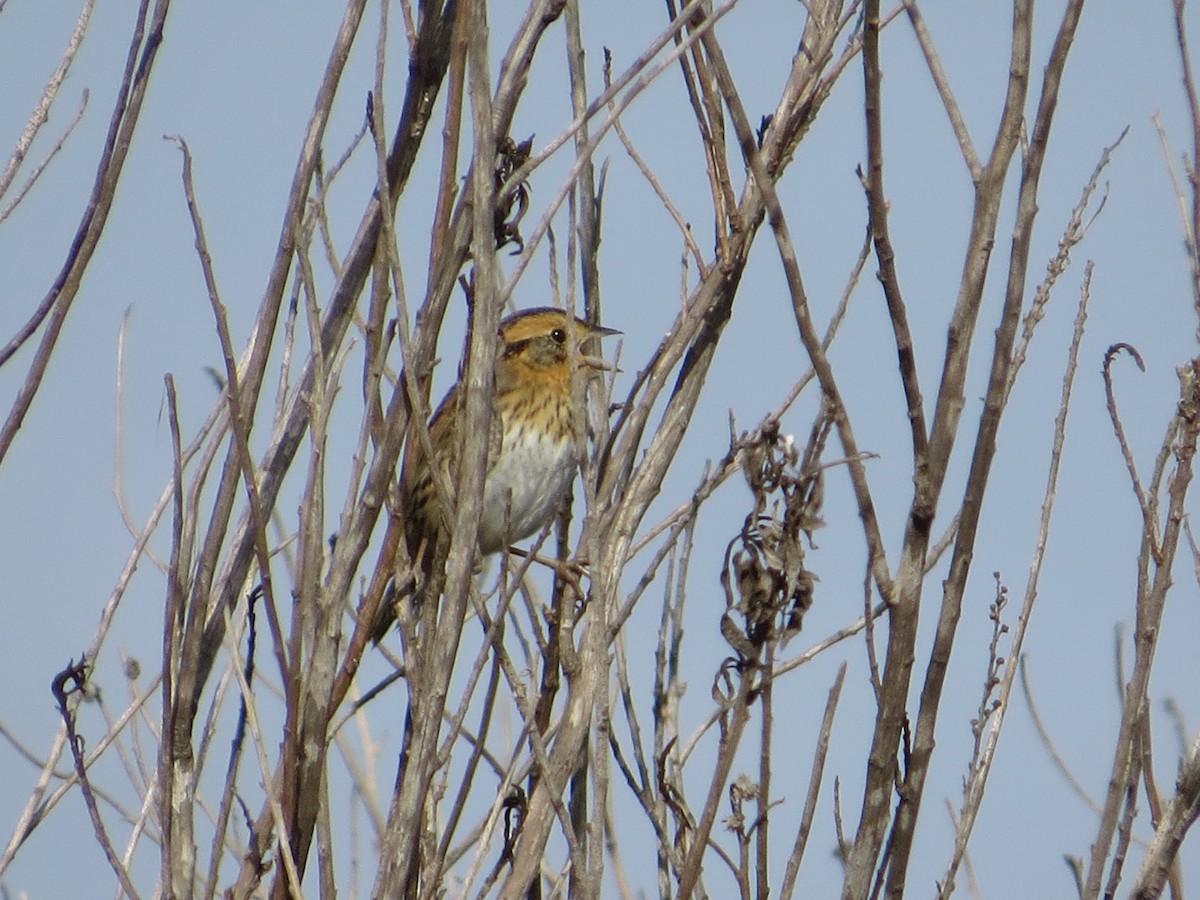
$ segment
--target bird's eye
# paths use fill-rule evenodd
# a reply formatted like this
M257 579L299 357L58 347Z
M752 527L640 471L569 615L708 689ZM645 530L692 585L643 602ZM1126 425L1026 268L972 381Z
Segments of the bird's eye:
M560 328L555 328L550 334L551 338L557 343L561 344L565 342L566 338L566 333L564 329Z

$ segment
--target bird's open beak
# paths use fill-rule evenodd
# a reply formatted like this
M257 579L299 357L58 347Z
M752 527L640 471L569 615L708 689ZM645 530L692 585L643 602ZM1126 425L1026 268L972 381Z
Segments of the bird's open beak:
M598 370L607 371L615 370L613 364L599 357L585 355L580 358L583 366Z
M583 365L593 369L604 371L614 371L616 366L600 357L585 354L580 358ZM620 330L598 325L589 326L588 339L623 334Z

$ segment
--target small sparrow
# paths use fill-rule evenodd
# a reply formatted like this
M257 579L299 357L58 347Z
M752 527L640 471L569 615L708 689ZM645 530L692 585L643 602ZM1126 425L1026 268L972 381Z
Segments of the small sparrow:
M580 465L586 432L586 382L611 365L582 349L592 339L620 332L570 317L563 310L543 307L518 312L499 323L501 346L496 364L496 417L493 425L484 486L483 511L478 534L480 551L486 557L538 532L552 520L566 497ZM410 559L429 576L440 530L447 525L422 442L413 439L407 446L399 485L402 502L388 529L402 527ZM428 428L436 464L452 475L451 457L455 449L459 385L454 386L440 404ZM390 591L381 605L371 634L376 643L383 638L395 620L395 598ZM394 559L381 559L379 565L394 568Z

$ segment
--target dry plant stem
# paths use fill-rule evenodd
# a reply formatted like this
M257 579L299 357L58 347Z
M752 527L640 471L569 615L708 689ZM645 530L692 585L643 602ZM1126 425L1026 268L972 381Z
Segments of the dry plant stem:
M788 858L779 895L782 900L790 900L814 820L834 718L847 668L847 662L842 662L829 693L814 753L813 765L800 824L791 853Z
M1156 832L1163 818L1163 805L1153 768L1154 758L1150 715L1141 717L1138 739L1140 777L1150 812L1150 825ZM1170 879L1172 897L1176 900L1182 896L1182 885L1180 881L1180 872L1175 868ZM1147 842L1133 837L1131 828L1120 836L1127 845L1132 840L1145 846ZM1137 782L1133 784L1136 801ZM1135 807L1131 816L1136 814Z
M126 846L126 851L121 861L122 867L128 870L132 864L134 853L146 832L147 825L153 818L156 805L155 792L156 784L152 782L143 796L143 801L137 820L132 823L129 839ZM152 834L149 839L153 842L155 838Z
M735 126L744 158L754 174L756 187L760 190L781 258L802 340L809 355L823 392L829 402L846 457L868 543L869 563L872 575L884 596L890 596L892 587L874 508L866 482L864 467L829 363L823 352L810 315L794 249L777 195L754 141L751 129L719 47L711 34L706 34L704 43ZM686 869L679 893L685 897L691 886L686 880L689 874ZM878 19L877 4L874 18ZM887 780L890 786L890 767Z
M226 310L220 299L202 222L195 194L192 172L192 157L187 144L180 136L169 136L183 153L183 180L186 200L193 227L196 249L213 313L225 368L226 387L225 394L229 407L229 422L248 499L254 534L254 548L281 677L287 678L290 672L273 593L265 515L255 479L254 465L249 447L250 420L240 405L241 392Z
M619 117L613 115L613 127L622 145L639 171L646 180L680 231L686 247L692 258L700 278L705 276L707 267L704 261L703 255L695 241L690 227L649 166L635 148L631 139L621 124ZM606 88L611 86L610 69L611 57L606 53L604 70ZM610 102L610 110L615 110L614 106Z
M1183 712L1177 699L1169 696L1164 702L1164 710L1171 722L1179 753L1182 758L1186 758L1189 751L1189 745L1186 734L1187 726ZM1189 535L1189 543L1193 539Z
M878 266L877 277L882 287L895 340L898 366L904 391L911 434L914 460L921 460L927 451L928 438L923 401L916 366L915 349L896 269L888 222L888 204L884 188L882 126L882 75L879 58L879 8L877 3L867 3L863 31L863 56L865 79L865 97L864 104L867 138L867 169L864 179L869 217L868 228L874 244ZM916 8L909 6L910 17Z
M190 716L179 726L178 688L186 615L186 586L182 579L184 515L183 468L176 394L172 376L167 375L165 380L174 459L172 538L167 584L167 596L164 613L162 683L162 717L158 769L160 811L159 820L162 833L161 884L166 898L190 897L196 863L192 813L192 799L194 795L194 757L190 740L191 724Z
M450 233L450 219L458 189L456 176L462 128L462 105L464 89L466 56L468 44L465 27L468 4L456 1L447 79L446 108L443 130L442 160L437 201L433 219L429 264L429 271L433 271L436 263L445 253L444 240Z
M586 144L586 151L577 151L575 161L538 223L531 231L523 250L501 291L501 299L507 303L549 228L551 220L563 203L572 193L577 180L601 141L624 110L665 70L739 1L728 0L713 11L702 27L695 29L661 60L651 65L654 55L682 28L682 17L687 10L700 7L705 0L693 0L681 14L637 60L578 117L544 149L533 156L511 176L505 187L506 192L511 189L582 128L587 121L601 109L612 107L609 116L601 122ZM615 95L627 86L629 90L617 100Z
M723 260L727 254L727 243L732 225L730 218L736 206L732 191L727 161L724 116L703 56L699 48L693 45L688 48L688 53L679 55L680 68L706 160L705 170L708 178L713 210L713 228L718 260ZM702 27L711 27L711 23L705 23L699 10L693 17L684 18L676 12L673 0L668 0L667 5L672 18L687 22L689 31L694 35ZM677 34L674 38L677 48L682 48L682 37Z
M853 622L813 645L793 659L776 667L772 676L774 680L808 662L818 655L834 645L863 631L867 626L867 616L861 616ZM869 618L872 620L880 618L888 608L886 602L880 602L871 610Z
M949 326L946 353L926 456L915 460L915 492L906 527L894 593L888 596L892 609L882 683L884 687L877 717L857 835L848 854L844 898L866 898L872 882L887 826L898 750L906 718L907 695L913 666L917 619L930 531L962 412L965 373L995 233L1004 181L1017 144L1026 89L1032 12L1030 2L1018 2L1015 7L1009 83L996 140L987 166L976 182L975 206L958 299ZM899 862L888 891L896 891L906 864L913 818L904 828L904 839L893 858ZM879 18L878 2L867 2L864 18L868 24ZM959 546L969 547L974 533L969 532L964 546L961 520L958 535ZM864 67L872 65L864 53ZM919 800L919 783L914 798Z
M365 0L349 0L317 97L291 187L275 259L257 316L254 336L238 368L242 375L241 409L250 417L256 410L288 273L302 228L303 212L332 102L365 6ZM239 473L233 447L223 469L210 524L202 546L193 596L208 599L215 581L217 600L206 625L199 663L198 685L204 685L222 640L223 610L231 606L242 589L255 549L255 532L250 517L244 517L234 532L229 555L218 571L218 553L226 540ZM300 399L312 390L315 361L309 359L287 411L279 421L273 441L257 470L262 509L272 511L280 487L308 423L308 406ZM349 294L358 295L353 283L355 276L365 277L365 264L360 269L347 265L326 315L322 336L324 348L335 346L348 321ZM363 239L354 246L361 257Z
M1116 897L1116 892L1123 870L1132 830L1132 823L1137 811L1137 795L1138 781L1141 775L1140 765L1143 757L1143 749L1141 745L1141 736L1145 730L1140 727L1134 737L1134 746L1131 758L1130 778L1128 782L1122 804L1122 809L1107 879L1103 894L1106 900ZM1144 715L1139 722L1139 727L1146 721Z
M576 189L578 204L578 228L571 231L569 245L574 247L577 234L582 250L579 262L579 273L583 289L584 315L587 321L597 325L601 320L598 254L600 243L600 197L597 193L594 167L589 146L590 142L586 118L574 135L577 160L580 165ZM577 118L581 118L587 109L586 67L580 18L579 0L569 0L565 7L564 21L572 113ZM572 302L566 308L575 309Z
M756 817L753 829L755 846L754 874L756 896L766 898L769 893L769 826L771 775L772 738L774 731L774 682L768 678L763 681L758 700L760 705L759 776L755 798ZM765 651L765 672L773 671L775 658L775 644L768 644Z
M1173 0L1173 6L1177 45L1182 71L1182 76L1189 113L1192 132L1192 149L1191 164L1187 169L1191 199L1190 220L1186 220L1185 236L1187 243L1192 280L1193 302L1196 311L1200 316L1200 246L1197 242L1200 231L1200 173L1196 170L1200 163L1200 100L1192 67L1191 56L1188 45L1185 18L1186 0Z
M95 836L126 895L136 900L139 896L133 885L128 872L115 852L101 818L86 770L83 753L82 739L76 731L76 713L78 702L70 699L87 689L88 671L88 662L82 659L78 664L72 663L55 677L52 684L52 691L57 703L66 728L68 741L83 796L93 827Z
M321 352L308 360L286 411L281 415L272 444L260 467L263 502L270 509L310 420L308 402L322 354L341 343L355 302L374 260L381 227L380 203L370 203L321 322ZM390 195L397 196L407 180L445 70L450 29L438 3L430 1L423 10L421 27L410 67L411 74L387 167ZM344 524L324 586L328 596L345 596L386 494L406 426L407 397L398 389L388 410L386 438L372 458L359 503L354 507L360 514ZM299 216L321 133L365 3L351 0L329 63L294 184L293 201ZM231 553L219 576L218 609L227 607L245 576L253 547L248 522L243 520L236 532ZM256 819L251 844L234 892L243 896L253 891L259 877L254 861L261 858L269 846L272 821L267 808ZM280 292L294 244L290 218L285 218L285 226L276 268ZM335 685L329 710L336 708L358 663L351 650ZM211 666L223 626L216 616L205 634L205 669ZM431 358L436 335L431 331L423 335L411 364Z
M1148 538L1151 554L1158 560L1160 542L1153 497L1148 496L1141 482L1131 448L1128 442L1117 408L1111 373L1112 364L1122 349L1132 357L1141 372L1145 372L1145 364L1139 352L1132 345L1122 342L1109 347L1104 357L1103 373L1106 395L1106 403L1117 441L1130 478L1143 520L1143 532Z
M767 171L777 176L791 160L798 143L807 132L833 87L848 65L861 50L861 31L856 24L837 60L833 61L833 46L839 34L859 19L860 0L852 0L848 3L825 1L821 3L805 3L808 15L801 38L792 62L792 69L773 116L763 144ZM880 23L885 26L898 16L901 8L897 6Z
M634 893L629 884L624 865L619 855L619 848L617 840L617 831L611 808L608 808L604 826L605 842L605 848L609 855L611 862L611 870L618 896L623 900L634 900Z
M983 168L950 85L923 17L918 8L916 0L901 0L907 14L930 73L943 104L969 173L973 181L977 182L983 176Z
M85 88L82 92L78 109L73 117L63 130L53 146L48 150L43 161L34 167L11 201L0 210L0 224L6 220L32 189L53 160L63 148L66 142L82 119L90 98L90 91Z
M114 461L113 494L126 529L137 545L142 541L145 532L136 527L125 495L124 476L124 408L125 346L130 309L126 308L118 332L116 369L114 428ZM156 554L147 548L146 556L157 569L165 575L167 571L167 564ZM161 495L155 507L156 511L165 510L167 499L173 488L169 485L167 490ZM215 423L218 413L214 412L200 430L201 439ZM184 455L185 460L190 458L196 448L194 444ZM152 523L157 524L157 516L153 516Z
M700 817L690 837L690 842L680 875L677 897L684 900L691 897L700 877L704 853L709 846L709 840L736 751L740 745L743 732L750 718L750 706L759 676L758 667L752 664L738 672L736 693L728 699L720 713L729 716L723 727L707 795Z
M1130 896L1136 900L1149 900L1160 896L1167 881L1177 867L1178 853L1189 828L1200 818L1200 735L1193 742L1182 763L1176 781L1176 788L1155 831L1155 836L1142 862ZM1183 896L1174 891L1173 896Z
M384 815L377 801L377 793L375 789L377 769L378 743L371 733L364 715L355 715L359 742L353 749L345 735L338 734L334 738L347 769L354 782L354 802L363 811L373 839L383 832L385 825ZM350 830L356 833L358 826L356 815ZM352 841L352 854L357 854L357 845ZM363 748L361 757L356 756L357 748Z
M271 776L271 766L261 725L258 719L257 708L249 685L244 676L245 668L231 630L227 627L223 633L226 646L231 658L231 669L236 676L241 694L245 701L246 723L259 764L270 814L279 833L284 833L286 829L285 813L280 802L281 791L276 779ZM293 898L302 897L299 874L288 844L281 842L278 855L282 872L280 877L288 884ZM228 893L232 897L243 897L235 889ZM226 610L227 626L231 625L231 618Z
M37 134L49 119L50 110L82 43L88 27L95 0L85 0L74 29L57 67L48 80L39 99L0 177L0 199L7 193ZM19 195L8 206L0 217L1 222L20 200ZM30 178L21 192L22 196L36 177L36 172ZM83 92L83 104L85 105L88 92L85 88ZM52 157L58 148L56 147L47 158ZM67 134L73 129L72 125L67 128Z
M153 12L149 13L150 0L141 0L116 103L97 170L96 181L64 263L46 296L25 329L0 351L1 368L46 318L45 330L9 413L0 429L0 466L3 462L39 389L62 329L104 228L135 130L162 36L170 0L156 0Z
M753 185L748 185L737 213L745 228L733 236L727 267L713 270L698 287L684 314L661 344L645 377L638 380L633 392L644 391L637 404L630 400L613 433L617 443L607 458L597 496L601 504L609 502L618 481L624 485L620 503L603 512L597 525L606 536L599 559L593 560L592 604L605 603L616 593L613 573L621 570L637 526L658 489L687 426L717 341L729 316L739 277L762 214L762 199ZM574 768L588 730L596 682L606 670L605 642L585 631L577 671L550 758L556 778ZM505 897L519 897L537 870L548 829L555 816L553 800L540 785L532 797L513 868L500 893ZM657 431L645 449L640 445L651 406L665 386L669 373L682 358L683 365ZM778 147L786 147L791 134L783 133L777 138ZM586 527L583 541L590 538Z
M395 239L393 225L394 208L390 202L386 176L386 140L384 136L384 100L381 88L383 63L379 61L376 66L376 90L371 93L369 126L375 151L378 201L381 209L381 231L377 247L377 256L369 284L366 317L362 322L363 344L362 387L365 427L361 428L354 477L349 483L357 489L361 482L368 446L386 443L381 387L386 376L389 384L396 384L387 367L387 353L391 348L393 328L388 327L390 308L389 276L402 283L402 276L394 249ZM314 276L302 252L300 258L308 295L315 293ZM395 301L402 313L395 318L408 320L403 293L397 292ZM348 506L342 510L342 522L354 515L353 508ZM354 490L347 490L347 504L354 496ZM386 30L380 25L381 35Z
M1053 287L1070 266L1072 250L1082 241L1090 226L1103 210L1107 199L1107 190L1090 217L1084 220L1090 201L1098 186L1100 176L1111 160L1112 154L1124 139L1129 130L1127 126L1112 144L1105 147L1097 164L1083 189L1079 200L1073 209L1055 254L1048 263L1046 274L1035 290L1033 301L1023 320L1021 337L1014 350L1006 393L1010 393L1020 370L1023 366L1036 328L1045 315Z
M462 388L464 402L456 496L450 540L444 598L440 604L425 604L441 626L423 630L414 653L422 666L420 684L410 683L412 732L406 738L398 781L382 843L381 864L374 891L376 895L395 896L412 884L418 866L416 838L421 832L425 802L434 773L435 751L452 670L470 593L482 502L483 484L495 386L493 375L496 330L499 322L496 288L494 215L496 192L494 173L496 142L488 81L486 9L482 0L473 0L467 19L468 51L467 56L468 80L474 138L472 177L471 245L474 251L474 296L470 342Z
M593 823L601 827L607 818L608 784L609 680L598 680L593 709L594 731L591 743L595 753L585 746L576 771L572 773L571 800L572 829L575 840L571 847L570 896L584 898L600 898L603 872L602 829L593 829ZM574 272L572 251L578 246L578 272L583 291L583 315L587 321L597 324L601 321L599 264L601 195L597 190L586 119L575 134L576 166L580 169L574 195L578 212L578 225L570 230L568 244L568 272ZM578 119L587 108L586 69L579 0L570 0L564 10L565 39L572 113ZM607 649L609 604L591 607L594 626L586 636ZM555 578L556 608L565 611L569 598L561 578ZM565 520L560 529L559 558L565 559L568 552L566 540L567 524ZM588 507L595 502L589 491L594 478L593 472L585 491ZM574 310L574 278L567 308ZM587 788L589 774L593 791L589 798Z
M1026 284L1040 177L1058 98L1059 87L1082 10L1083 0L1071 0L1065 9L1043 75L1038 104L1028 148L1023 156L1004 297L988 383L963 498L949 576L945 583L934 642L924 680L909 769L902 787L900 806L896 816L887 884L888 897L901 896L925 781L934 747L937 716L974 550L975 541L1001 420L1006 407L1007 389ZM998 202L1003 192L1003 179L1021 127L1020 107L1027 92L1032 24L1032 4L1016 3L1009 91L997 147L988 163L981 191L993 193L989 204ZM988 232L994 235L998 207L990 205ZM946 422L941 415L944 391L939 394L939 413L935 419L935 431ZM953 435L946 431L931 440L931 449L939 440L953 441ZM973 305L977 313L982 295L977 295ZM954 389L961 402L962 382ZM956 402L955 421L962 403ZM962 363L967 362L964 344Z
M657 789L647 766L642 778L656 832L662 836L656 853L660 896L669 896L673 871L677 877L682 867L681 853L686 848L667 838L667 830L671 812L680 812L680 803L672 804L670 792L682 798L682 793L667 781L668 769L673 767L677 781L684 762L672 753L679 733L679 703L684 689L679 672L684 632L683 623L691 558L694 547L695 523L693 518L685 530L676 573L664 583L663 601L655 653L655 680L653 690L654 704L652 758L658 778ZM685 824L681 815L679 825L681 831Z
M1193 260L1197 257L1196 245L1192 232L1191 216L1188 202L1180 183L1176 169L1176 161L1160 115L1156 113L1151 116L1164 158L1164 165L1175 195L1187 252ZM1198 263L1190 262L1194 267Z
M954 852L939 885L939 900L950 897L954 890L957 869L966 856L968 842L981 805L1003 725L1010 706L1012 692L1018 668L1013 661L1020 659L1024 640L1032 614L1049 536L1051 518L1061 464L1068 410L1087 314L1093 265L1090 260L1085 269L1062 386L1059 409L1056 416L1050 462L1039 521L1037 537L1022 606L1006 656L1008 660L997 695L997 705L989 721L987 742L977 760L973 760L964 788L963 805L956 819Z
M637 774L630 768L622 752L615 730L609 731L609 743L615 760L633 793L647 814L659 845L659 866L667 861L664 849L672 846L665 832L666 806L653 789L649 765L646 759L641 728L637 717L633 691L628 670L628 656L623 635L619 635L614 645L617 668L617 678L621 700L621 708L630 732L630 745L633 750ZM655 657L655 675L654 696L656 709L664 709L669 701L664 694L666 637L670 630L668 625L673 578L667 577L665 591L667 599L664 605ZM663 716L655 715L655 740L661 735L660 726ZM613 835L610 840L615 842L617 836Z
M319 896L330 898L337 896L333 856L333 829L331 813L332 805L327 781L323 781L318 818L317 852L319 868Z
M1154 535L1144 530L1138 564L1137 630L1135 637L1135 663L1123 700L1121 722L1104 810L1088 866L1084 895L1085 900L1099 896L1101 878L1116 827L1122 800L1128 785L1135 777L1133 752L1139 721L1145 713L1146 695L1164 607L1185 513L1186 494L1192 477L1192 467L1200 426L1200 361L1195 360L1179 370L1181 387L1179 406L1174 418L1179 427L1174 451L1176 466L1166 485L1168 505L1157 554L1153 552Z

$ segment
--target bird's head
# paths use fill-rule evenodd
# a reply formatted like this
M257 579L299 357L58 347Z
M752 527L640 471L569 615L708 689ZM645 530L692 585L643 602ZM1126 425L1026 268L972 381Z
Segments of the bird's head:
M579 369L597 371L613 368L604 359L592 353L595 338L620 333L613 329L590 324L559 309L543 307L523 311L507 318L499 326L502 349L497 372L497 389L503 391L519 384L522 379L549 380L569 382L573 372Z

